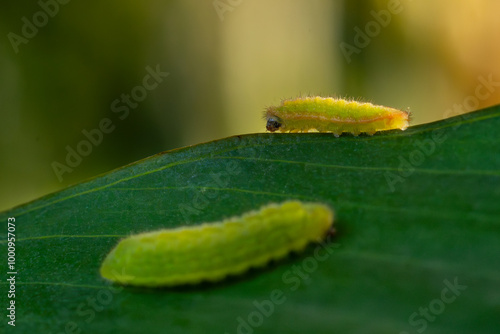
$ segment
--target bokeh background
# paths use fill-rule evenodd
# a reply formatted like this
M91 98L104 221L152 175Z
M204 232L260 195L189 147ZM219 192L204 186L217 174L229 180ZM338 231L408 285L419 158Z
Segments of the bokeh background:
M281 99L303 95L325 95L354 98L412 111L414 125L447 118L455 105L463 105L467 98L475 95L481 77L500 81L500 2L493 0L442 0L438 1L384 0L272 0L207 0L137 1L125 0L93 1L65 0L11 1L0 0L0 210L15 206L99 174L163 151L238 134L261 132L265 131L262 113L266 106L280 103ZM55 162L65 165L68 148L76 150L79 143L86 138L83 132L97 128L103 119L110 119L114 130L104 134L101 142L72 169L58 176L54 169ZM158 85L130 107L128 115L114 112L112 102L128 94L140 92L148 67L170 73ZM480 99L476 109L500 103L500 89L496 89L486 98ZM358 31L371 35L363 39Z

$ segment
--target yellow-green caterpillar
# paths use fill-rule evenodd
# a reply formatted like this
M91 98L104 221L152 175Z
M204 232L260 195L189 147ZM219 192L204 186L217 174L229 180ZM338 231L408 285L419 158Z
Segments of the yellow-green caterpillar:
M117 283L148 287L194 284L204 281L218 281L229 275L241 274L251 267L263 266L271 260L282 258L292 251L302 251L308 243L321 241L330 230L333 223L333 212L328 206L316 203L305 203L298 201L288 201L280 204L271 204L254 211L216 223L207 223L197 226L162 230L134 235L124 239L109 253L102 264L100 272L103 277Z
M336 137L340 136L343 132L351 133L357 136L361 133L365 133L372 135L378 131L397 129L405 130L408 126L409 122L409 112L398 110L393 108L341 99L337 99L329 97L325 98L317 96L284 100L280 106L266 108L265 117L267 123L266 127L268 131L273 132L278 130L282 132L307 132L314 129L320 132L332 132Z

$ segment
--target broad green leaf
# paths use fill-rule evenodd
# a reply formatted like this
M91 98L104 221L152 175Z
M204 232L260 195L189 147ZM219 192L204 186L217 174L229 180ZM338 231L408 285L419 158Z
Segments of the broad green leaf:
M330 134L258 134L237 136L156 155L0 214L0 220L5 227L8 217L16 217L16 328L7 325L8 285L4 279L1 285L2 327L14 333L415 333L498 333L500 329L500 175L500 110L499 106L410 129L356 137L348 135L337 138ZM286 199L324 202L335 208L337 235L326 251L313 245L304 252L219 283L172 289L146 289L113 286L100 277L98 271L101 261L119 239L133 233L219 220ZM7 229L3 228L1 234L2 273L7 273Z

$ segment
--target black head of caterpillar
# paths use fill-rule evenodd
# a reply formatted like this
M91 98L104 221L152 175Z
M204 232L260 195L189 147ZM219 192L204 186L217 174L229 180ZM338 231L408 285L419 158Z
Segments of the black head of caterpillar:
M266 129L271 132L274 132L278 130L282 125L282 121L278 117L272 116L270 117L268 117L267 120Z

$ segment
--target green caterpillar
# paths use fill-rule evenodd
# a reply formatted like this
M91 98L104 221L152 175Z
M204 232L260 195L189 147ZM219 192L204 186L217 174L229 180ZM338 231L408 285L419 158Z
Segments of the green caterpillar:
M405 130L409 124L409 113L407 112L388 107L353 101L328 97L317 97L309 97L284 100L280 106L272 107L267 108L264 116L267 121L266 129L271 132L279 131L284 132L307 132L313 129L320 132L332 132L336 137L340 136L343 132L351 133L357 135L364 133L371 135L378 131L397 129Z
M107 255L100 269L102 277L121 284L150 287L194 284L204 281L218 282L228 275L240 274L251 268L266 265L270 260L282 258L292 251L302 251L308 243L321 241L331 229L333 222L333 211L327 206L322 204L288 201L280 204L271 204L254 211L216 223L207 223L197 226L162 230L134 235L124 239Z

